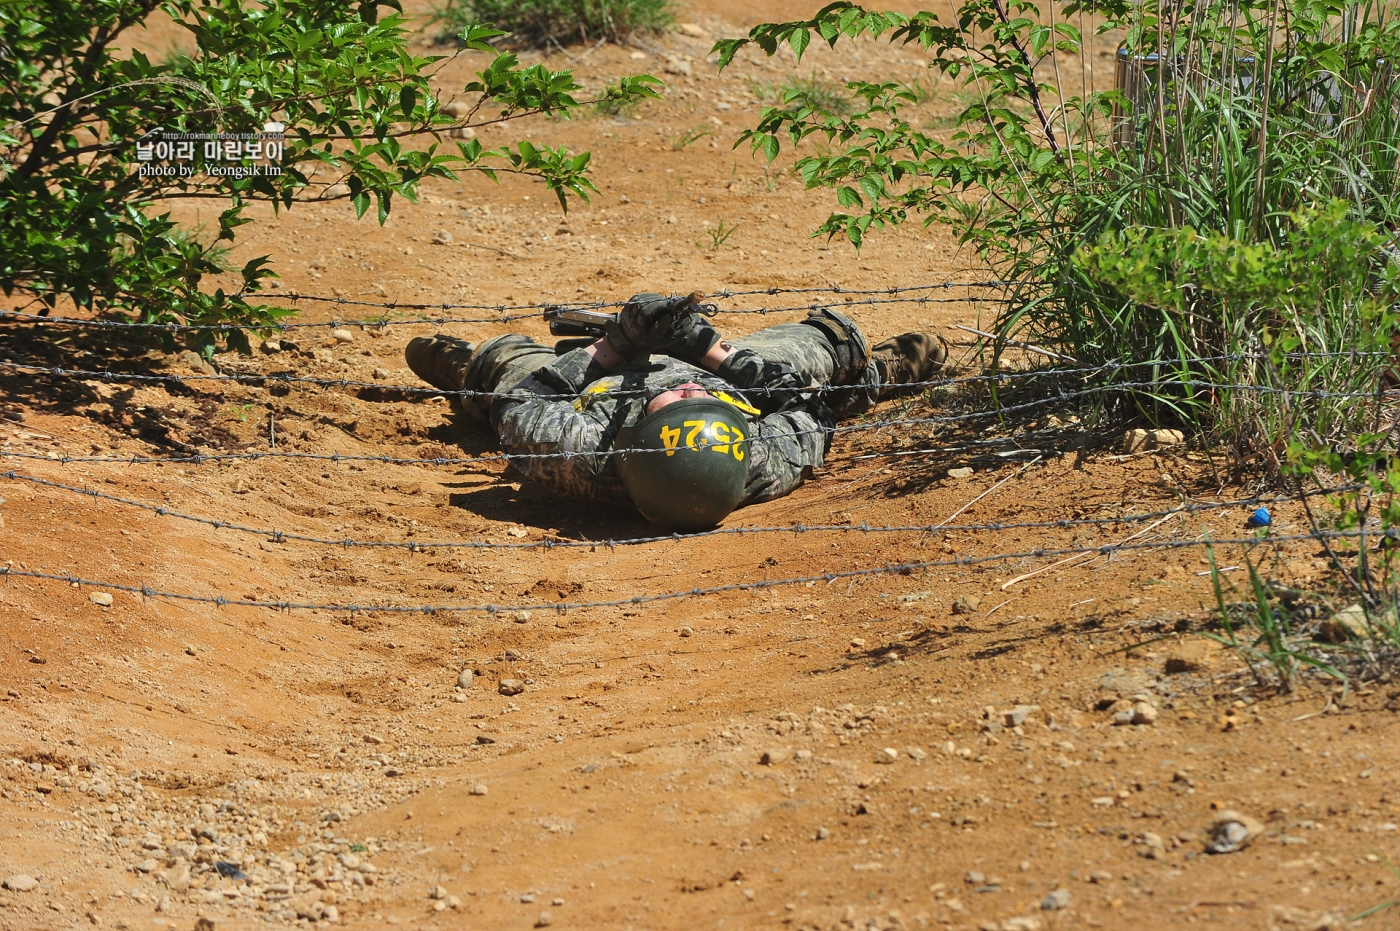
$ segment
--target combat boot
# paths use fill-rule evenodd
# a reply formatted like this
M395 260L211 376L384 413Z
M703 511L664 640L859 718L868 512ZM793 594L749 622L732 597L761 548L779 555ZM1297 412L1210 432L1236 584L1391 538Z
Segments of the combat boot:
M881 382L881 397L886 396L898 390L901 386L928 381L945 366L948 356L948 344L940 337L930 333L912 332L897 336L879 343L873 348L872 358L877 367Z
M417 337L410 341L405 351L405 360L415 374L434 387L444 391L457 392L463 390L467 370L476 348L475 344L450 336L439 335L432 337Z

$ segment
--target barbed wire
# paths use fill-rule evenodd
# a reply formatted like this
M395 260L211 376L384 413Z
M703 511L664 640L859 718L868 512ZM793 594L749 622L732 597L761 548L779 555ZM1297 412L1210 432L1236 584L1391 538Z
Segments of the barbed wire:
M13 368L34 374L66 378L96 379L108 382L207 382L211 383L230 382L262 388L269 383L277 385L366 390L412 395L489 399L522 396L510 391L454 390L343 378L317 378L278 372L213 374L175 373L151 375L90 369L79 369L0 360L0 369ZM1187 360L1156 360L1128 363L1115 362L1066 369L1048 368L942 378L896 385L900 391L925 390L981 383L1010 382L1027 379L1071 378L1143 368L1176 369L1184 365L1269 360L1271 355L1242 353ZM1323 353L1294 353L1284 357L1292 361L1314 358L1347 358L1386 357L1388 353L1377 351L1344 351ZM803 391L826 392L858 390L865 386L858 384L828 384L809 385ZM793 388L757 386L735 389L747 395L765 396L776 393L791 393ZM1274 391L1300 396L1335 396L1318 394L1318 389L1297 390L1248 385L1252 389ZM610 397L642 397L653 393L648 389L619 389L608 391ZM533 398L553 401L577 399L579 392L554 394L532 394ZM1171 379L1170 385L1230 388L1238 386ZM1346 395L1346 397L1372 397L1372 392ZM1104 388L1124 388L1132 385L1119 383ZM627 374L621 370L609 374Z
M1301 534L1218 539L1203 538L1181 541L1171 540L1056 549L1042 549L940 560L903 563L772 580L763 580L597 601L504 605L486 604L402 605L346 604L260 600L252 598L197 595L159 590L143 583L137 586L0 566L0 579L25 578L56 581L142 595L226 607L249 607L284 611L303 610L355 613L435 614L480 613L490 615L510 611L566 611L629 606L736 592L750 592L822 581L830 584L841 580L890 575L907 575L931 569L964 567L1013 560L1072 556L1094 553L1107 556L1136 551L1236 545L1255 546L1266 541L1275 545L1294 542L1384 536L1391 540L1400 535L1396 530L1378 534L1373 531L1317 531Z
M773 431L751 438L748 442L767 442L780 439L957 423L991 417L1001 417L1053 403L1066 403L1101 393L1162 387L1160 381L1104 384L1070 392L1064 390L1022 403L978 411L919 418L895 418L803 430ZM198 454L198 462L278 458L337 461L358 461L405 464L456 465L497 461L506 462L545 459L609 458L625 454L657 455L666 452L661 449L620 447L594 450L570 450L548 453L501 453L482 456L423 459L407 459L383 456L298 453L278 453L274 451ZM1374 399L1376 392L1336 392L1313 389L1302 391L1254 385L1191 380L1177 380L1170 383L1175 386L1224 390L1244 390L1292 396L1343 399ZM65 463L107 461L119 461L135 464L141 462L175 461L175 457L76 457L13 453L0 450L0 457L38 458ZM900 455L914 455L914 450L899 450ZM191 457L182 457L184 461L196 461ZM937 453L939 449L931 448L926 452Z
M324 302L347 306L373 307L391 310L479 310L497 312L495 317L420 317L395 319L384 316L374 318L315 322L270 322L262 324L187 324L44 315L17 311L0 311L0 320L110 329L128 328L170 332L234 331L283 332L297 329L347 327L382 329L402 325L497 324L541 318L543 311L551 309L605 309L625 306L626 300L582 302L572 301L520 304L491 304L371 302L324 296L295 294L275 295L256 295L267 300ZM778 307L742 308L715 308L719 313L764 315L805 310L896 303L936 304L1005 300L998 298L975 297L941 298L921 295L807 303ZM740 296L794 293L805 291L847 294L899 294L917 290L1001 287L1012 282L954 282L897 288L854 290L835 288L785 289L754 291L727 291L706 295L706 301L725 300Z
M1109 517L954 525L950 524L904 525L836 524L730 527L694 533L679 533L607 540L546 540L517 543L485 541L380 541L322 538L270 528L259 528L186 513L88 488L78 487L10 470L0 474L2 478L71 493L95 500L106 500L164 516L212 527L258 536L279 543L291 541L344 548L378 548L425 552L441 549L542 549L634 546L662 542L680 542L720 536L784 533L911 533L998 532L1032 529L1071 529L1080 527L1136 523L1175 515L1288 502L1356 490L1364 486L1348 485L1311 490L1295 495L1245 498L1222 502L1185 503L1169 509L1141 514Z

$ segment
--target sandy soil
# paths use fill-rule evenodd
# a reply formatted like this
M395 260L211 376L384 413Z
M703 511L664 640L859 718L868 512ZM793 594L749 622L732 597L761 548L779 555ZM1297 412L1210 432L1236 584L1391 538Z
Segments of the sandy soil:
M8 329L0 358L68 368L185 376L143 383L0 372L7 407L25 418L2 423L4 565L103 585L12 576L0 588L0 878L29 874L36 888L0 890L0 928L249 928L323 920L351 927L822 928L1335 927L1396 897L1395 717L1384 690L1272 692L1204 634L1213 601L1201 539L1239 536L1251 503L1128 523L1116 518L1250 497L1184 446L1119 456L1115 438L1085 434L1065 409L842 433L825 468L792 497L735 513L725 526L791 529L613 547L604 542L648 534L641 519L520 485L491 454L494 440L429 393L412 393L402 348L433 324L300 330L278 353L216 359L218 373L326 378L328 384L202 381L203 367L132 342L69 331ZM666 101L624 114L529 126L531 138L595 152L600 196L562 219L541 186L513 180L430 185L381 229L338 204L305 204L252 226L233 258L272 253L290 292L372 301L519 303L626 298L632 291L823 286L879 288L986 274L939 228L878 236L862 254L807 238L830 204L729 145L758 109L750 88L794 74L923 73L916 56L866 46L854 62L818 52L799 68L746 59L720 79L704 61L709 39L675 35L636 50L604 47L577 63L586 82L679 61ZM986 319L971 302L851 304L874 337ZM884 404L869 420L985 409L984 394L953 390ZM1208 825L1224 809L1259 819L1260 837L1236 853L1206 855ZM750 5L700 2L692 17L713 36L747 25ZM1314 546L1291 544L1269 571L1303 585L1322 571ZM1055 564L1048 551L1116 543L1138 533L1138 549ZM303 322L368 317L383 310L301 301ZM320 605L282 610L142 594L143 589L215 599ZM795 306L810 296L734 297L726 308ZM706 224L740 224L725 246L706 252ZM452 324L442 330L476 340L504 330L500 324ZM1275 509L1276 534L1306 526L1296 504ZM981 529L871 532L860 527L944 523ZM764 587L633 603L630 599L755 583ZM196 454L245 454L201 463L120 461ZM742 333L775 317L721 316L726 332ZM443 74L459 87L475 63L464 55ZM345 459L248 458L275 449ZM1379 910L1364 925L1394 928L1396 911ZM712 133L683 148L672 142L694 126ZM765 18L801 14L800 4L771 4Z

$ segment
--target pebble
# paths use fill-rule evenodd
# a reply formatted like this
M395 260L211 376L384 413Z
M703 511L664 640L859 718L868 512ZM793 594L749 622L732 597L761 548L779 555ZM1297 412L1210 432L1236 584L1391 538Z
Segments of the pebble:
M960 480L968 478L974 474L974 470L970 467L951 468L947 472L948 477L956 480Z
M552 917L549 911L545 910L540 912L535 924L535 927L546 927L552 924Z
M113 598L111 594L104 592L94 592L90 594L89 599L92 603L104 607L110 607L113 603Z
M973 885L981 885L985 883L986 879L985 874L979 871L968 871L965 875L964 881L968 884Z
M472 686L474 679L474 671L470 668L464 668L459 674L456 681L456 687L460 689L467 689Z
M448 892L442 885L434 885L429 891L429 897L435 900L441 900L447 898Z
M760 764L769 766L778 765L786 761L790 758L790 754L788 750L781 748L771 748L763 752L759 761Z
M434 244L445 245L453 243L453 235L447 230L439 230L433 236L432 241Z
M899 758L899 751L894 748L883 748L877 752L875 759L876 764L894 764Z
M523 904L532 904L536 899L536 895L533 893L525 893L520 896L520 902Z
M679 631L679 635L683 638L688 638L693 636L693 629L688 626L682 626Z
M473 785L469 793L474 796L485 796L488 792L488 787L483 783L478 783Z
M390 373L384 367L375 367L372 373L372 377L377 380L384 380L388 378Z
M511 618L516 624L527 624L531 619L531 613L528 611L518 611L512 613Z
M140 873L147 874L154 872L160 865L158 861L153 858L147 858L140 861L135 864L135 870Z
M3 887L8 890L18 892L28 892L33 890L38 887L39 883L37 879L27 874L20 873L9 876L3 882Z
M280 341L275 339L266 339L261 344L261 351L268 354L276 354L281 352L283 347Z
M1145 701L1137 701L1129 708L1121 710L1114 715L1112 722L1114 726L1129 725L1151 725L1155 723L1159 716L1158 708Z
M380 745L384 743L383 738L375 734L365 733L363 737L364 742L374 745Z
M681 34L689 37L705 39L708 35L702 27L694 23L681 23L678 28Z
M339 343L352 343L354 340L354 334L350 329L341 327L332 330L330 335Z
M1088 881L1095 884L1105 884L1113 880L1113 874L1107 871L1099 870L1089 874Z
M1259 837L1264 831L1264 825L1256 819L1234 810L1226 810L1219 813L1211 823L1207 832L1208 837L1205 849L1208 853L1219 854L1235 852L1242 849Z
M813 757L812 751L805 749L798 749L793 756L800 762L809 762Z
M1070 903L1070 894L1068 890L1062 887L1056 889L1047 895L1041 902L1041 909L1047 911L1053 911L1062 910L1068 907Z
M866 642L863 638L856 637L850 640L850 645L852 649L860 649L864 647Z
M968 615L972 614L979 608L981 601L979 597L975 596L964 596L958 598L952 606L952 614L957 615Z
M342 183L336 183L327 187L323 192L321 196L322 199L329 199L341 197L349 195L351 191L350 187L346 184Z
M1004 723L1006 727L1015 727L1020 726L1026 722L1032 713L1039 710L1039 705L1017 705L1012 709L1002 713Z
M510 678L500 680L498 687L499 694L506 696L513 696L521 694L526 687L521 680Z
M815 835L815 839L819 841L827 839L830 837L830 831L825 827L819 827Z

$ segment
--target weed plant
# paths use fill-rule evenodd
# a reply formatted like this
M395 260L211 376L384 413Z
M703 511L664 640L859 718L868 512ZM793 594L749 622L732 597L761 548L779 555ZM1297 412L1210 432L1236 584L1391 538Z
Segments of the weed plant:
M746 43L773 54L785 43L800 57L815 35L832 46L867 35L918 46L971 97L950 139L934 138L903 115L921 96L896 82L848 83L861 108L846 115L829 106L769 107L745 138L769 159L811 137L831 148L800 156L795 166L809 187L830 187L839 206L817 232L860 246L870 232L916 218L949 223L1015 286L995 325L994 364L1013 339L1055 345L1083 364L1102 366L1104 414L1198 427L1274 468L1297 430L1321 447L1349 444L1364 421L1387 353L1394 288L1392 231L1400 227L1400 83L1391 72L1400 55L1400 29L1385 3L1188 0L1172 5L1123 0L1038 6L1028 0L963 0L950 23L930 11L907 15L832 3L808 21L756 26L746 38L716 43L722 67ZM1121 35L1119 89L1089 87L1092 49L1084 41L1085 29Z
M601 39L624 43L636 35L659 33L676 21L672 0L447 0L446 4L434 11L430 24L437 27L437 39L443 42L456 42L467 25L487 22L509 33L508 39L539 46L591 42Z

